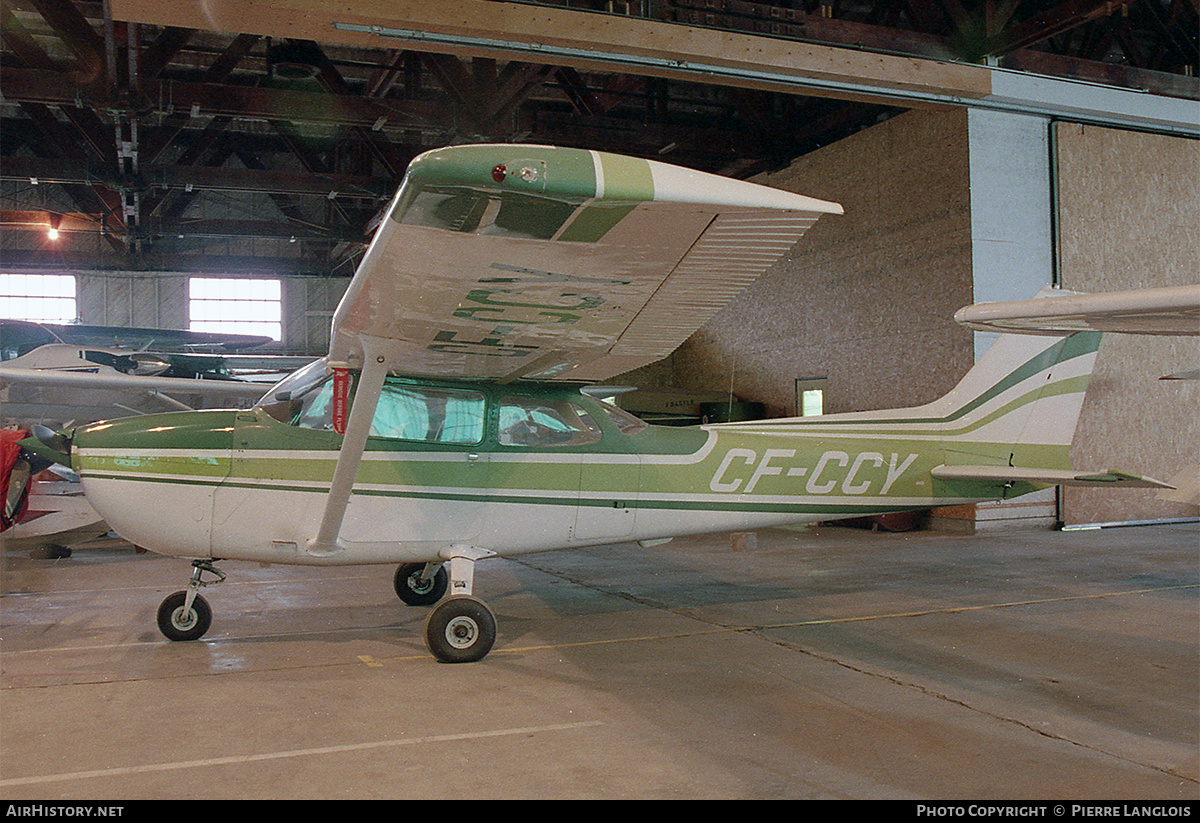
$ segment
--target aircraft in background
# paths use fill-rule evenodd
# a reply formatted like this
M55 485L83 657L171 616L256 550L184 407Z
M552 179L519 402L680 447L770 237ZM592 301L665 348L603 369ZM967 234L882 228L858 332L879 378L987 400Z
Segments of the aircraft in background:
M1067 334L1085 330L1128 334L1170 336L1200 336L1200 283L1180 286L1138 289L1108 293L1080 293L1051 288L1044 289L1032 300L978 303L961 309L954 315L957 322L973 330L1025 334ZM1160 379L1200 380L1200 370L1194 369L1165 376Z
M1058 338L1004 336L947 397L919 408L682 428L654 427L587 393L585 387L663 358L793 247L820 216L842 213L837 204L654 162L576 149L513 145L471 145L431 151L414 160L333 319L330 353L282 381L249 411L180 412L96 423L22 442L29 455L73 467L89 499L117 532L140 547L193 561L191 582L159 606L158 626L171 640L199 639L211 625L211 609L199 589L226 578L215 564L226 559L304 565L396 564L395 591L406 604L432 605L424 633L429 650L441 662L478 661L494 646L495 616L474 594L474 565L485 558L626 541L651 546L679 535L750 529L1009 497L1060 483L1139 487L1164 485L1121 471L1072 471L1067 453L1101 335L1090 333Z
M955 315L956 322L975 330L1040 335L1069 334L1081 331L1154 335L1200 335L1200 284L1169 287L1138 289L1107 293L1080 293L1051 288L1043 289L1034 299L981 303L962 308Z
M248 406L278 379L312 359L242 353L247 349L271 342L267 337L170 330L80 325L56 325L17 320L0 320L0 420L21 425L39 422L61 425L170 409L210 408L216 406Z
M170 409L248 407L274 382L312 359L246 353L271 341L270 337L177 330L41 323L0 318L0 425L27 430L36 424L58 427ZM26 513L3 534L6 550L29 548L33 553L55 557L69 556L71 546L109 531L100 515L88 504L73 472L30 481Z

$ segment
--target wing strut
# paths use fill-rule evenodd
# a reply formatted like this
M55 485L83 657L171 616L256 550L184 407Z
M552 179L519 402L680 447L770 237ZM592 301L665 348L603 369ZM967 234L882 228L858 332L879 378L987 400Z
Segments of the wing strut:
M308 544L307 553L315 555L331 554L342 549L338 541L344 517L389 366L388 341L361 335L363 354L363 366L358 382L321 522L316 537Z

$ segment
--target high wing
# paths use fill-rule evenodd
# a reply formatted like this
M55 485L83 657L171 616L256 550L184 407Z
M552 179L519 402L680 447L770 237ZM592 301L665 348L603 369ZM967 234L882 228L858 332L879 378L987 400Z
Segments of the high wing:
M757 185L650 161L585 150L527 145L468 145L430 151L414 160L334 317L330 359L335 362L361 363L364 337L388 341L392 361L411 374L511 380L520 378L602 380L665 357L789 250L822 214L842 214L840 205Z
M982 303L960 309L954 316L958 323L976 330L1036 334L1070 334L1085 330L1152 335L1200 335L1200 284L1174 287L1141 289L1101 294L1084 294L1054 289L1044 289L1034 300Z

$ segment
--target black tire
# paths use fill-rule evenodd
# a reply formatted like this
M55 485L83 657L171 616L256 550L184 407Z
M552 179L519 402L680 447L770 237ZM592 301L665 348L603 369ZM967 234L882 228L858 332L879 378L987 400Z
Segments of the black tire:
M439 567L434 577L427 581L421 581L421 574L426 564L405 564L398 567L394 579L394 587L397 595L406 605L417 606L432 605L443 598L448 587L448 575L444 567Z
M455 596L444 600L431 611L426 622L426 639L429 650L438 661L446 663L477 662L489 653L496 639L496 621L490 609L480 601L467 596Z
M198 595L194 598L191 610L185 615L183 611L186 595L186 591L180 591L167 596L158 608L157 621L160 630L164 636L173 641L189 641L198 639L203 636L211 625L212 612L206 600Z
M72 550L68 547L59 544L49 543L38 547L30 551L30 556L35 559L62 559L72 557Z

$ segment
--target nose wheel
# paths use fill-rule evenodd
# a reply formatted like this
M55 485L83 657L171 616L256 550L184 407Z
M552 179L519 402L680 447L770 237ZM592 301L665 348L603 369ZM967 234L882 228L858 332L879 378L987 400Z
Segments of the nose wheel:
M163 600L158 610L157 621L160 630L164 636L173 641L189 641L198 639L204 635L211 625L212 611L206 600L198 594L200 588L225 581L225 574L216 569L210 561L197 560L192 563L193 575L186 590L173 593ZM215 575L217 579L209 581L201 579L205 572Z
M408 605L419 606L436 604L446 593L448 586L448 574L441 563L419 564L421 563L399 565L394 577L394 588L399 598Z

